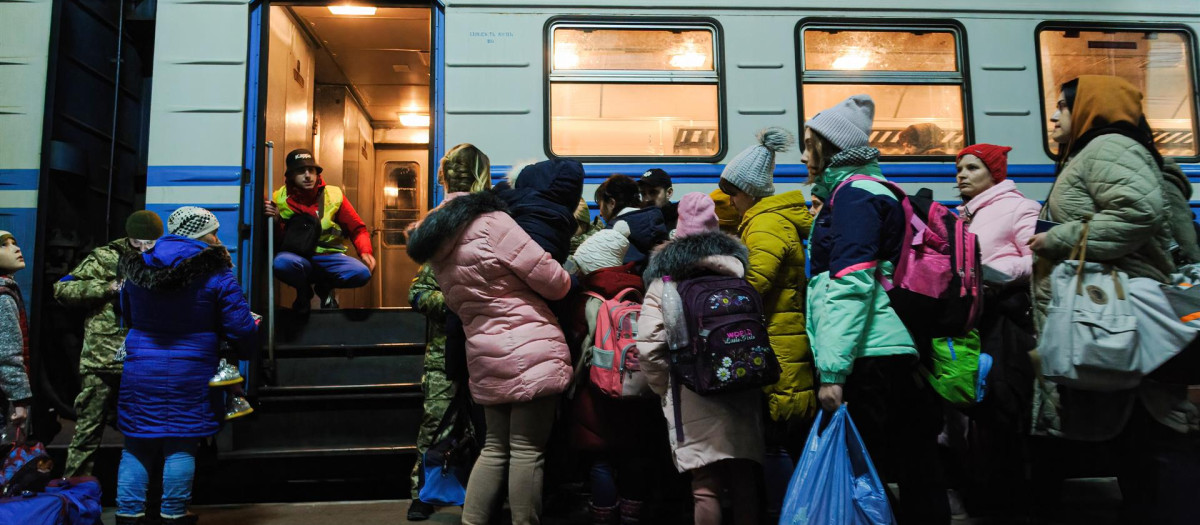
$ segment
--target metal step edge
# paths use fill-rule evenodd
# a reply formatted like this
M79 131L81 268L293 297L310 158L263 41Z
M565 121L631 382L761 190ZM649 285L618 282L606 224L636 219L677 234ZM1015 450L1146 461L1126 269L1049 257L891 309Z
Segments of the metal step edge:
M394 400L420 400L424 397L421 391L415 392L354 393L345 394L325 393L302 394L265 397L260 395L255 406L267 407L271 405L282 404L336 401L371 401Z
M311 447L291 448L287 447L273 448L250 448L238 450L221 451L218 456L219 461L229 460L261 458L276 458L326 456L381 455L401 455L414 454L418 451L414 445L397 445L393 446L331 447Z
M385 384L338 385L299 385L277 386L263 386L258 389L259 398L270 397L289 397L297 395L318 394L370 394L393 393L421 393L421 383L387 383Z
M403 343L347 344L304 344L282 343L277 344L275 348L278 357L326 357L331 355L313 355L316 354L325 354L340 355L348 351L360 351L377 355L424 355L426 342L405 342Z

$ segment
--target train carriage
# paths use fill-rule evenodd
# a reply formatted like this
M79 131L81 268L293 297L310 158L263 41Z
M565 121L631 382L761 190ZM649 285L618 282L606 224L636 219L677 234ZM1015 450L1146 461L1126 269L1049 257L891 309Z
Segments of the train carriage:
M586 199L606 176L664 168L674 180L676 194L714 190L724 162L751 143L757 129L778 125L799 134L806 118L852 93L870 93L878 105L870 143L881 150L883 174L909 188L931 187L938 199L956 203L953 154L966 143L987 142L1012 146L1009 173L1030 198L1044 198L1054 177L1054 149L1047 126L1059 84L1081 74L1118 74L1141 88L1157 146L1199 183L1197 49L1200 14L1193 0L1009 2L1001 3L860 0L829 5L781 0L640 2L571 0L361 1L136 0L122 2L37 0L0 4L0 228L17 233L32 264L18 278L27 291L40 355L34 366L52 405L69 414L73 388L69 316L51 302L49 285L94 245L117 235L125 213L144 206L165 216L180 205L202 205L217 213L241 281L258 311L279 312L292 302L291 289L266 281L269 256L262 199L282 182L283 154L299 146L313 150L328 182L343 187L369 227L379 266L368 287L340 292L341 311L315 313L309 325L294 325L280 313L279 339L268 342L267 368L252 367L261 413L222 432L224 451L249 456L410 452L419 416L423 320L408 309L407 288L417 268L404 252L405 229L442 200L435 161L453 144L473 142L490 156L496 181L521 161L557 156L581 159L587 171ZM781 190L804 189L805 169L795 148L779 156L775 178Z

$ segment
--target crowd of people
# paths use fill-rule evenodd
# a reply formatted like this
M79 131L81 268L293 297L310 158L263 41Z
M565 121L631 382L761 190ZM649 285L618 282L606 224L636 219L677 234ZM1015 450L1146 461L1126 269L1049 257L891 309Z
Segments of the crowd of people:
M1054 505L1070 451L1078 443L1113 454L1123 499L1123 523L1200 523L1200 412L1187 398L1187 386L1145 380L1133 390L1099 393L1061 386L1040 378L1036 347L1050 300L1049 273L1086 234L1086 259L1164 283L1183 265L1200 263L1188 178L1155 149L1138 89L1118 77L1085 76L1061 86L1052 137L1061 147L1055 182L1044 205L1023 196L1007 173L1008 147L979 143L956 154L959 216L978 238L984 270L984 312L976 326L982 350L993 358L986 397L968 408L950 406L923 372L933 341L898 315L887 292L905 240L905 203L887 187L871 137L875 106L869 95L853 95L804 122L800 145L810 190L775 191L775 156L794 146L796 136L781 127L761 130L755 143L728 161L712 193L688 193L675 202L670 174L654 168L637 178L613 174L595 190L596 219L583 198L584 168L565 157L517 167L493 188L489 158L467 143L448 150L437 171L447 198L408 233L407 253L422 265L408 295L430 324L423 382L424 412L416 445L423 454L452 431L445 417L462 399L482 408L481 449L466 482L463 524L488 525L506 497L514 524L539 524L545 492L548 450L586 458L592 524L639 524L663 496L656 465L669 463L689 478L695 524L757 524L776 519L807 434L823 417L845 405L884 481L899 485L892 506L900 524L940 524L964 509L1026 518ZM258 327L217 236L219 221L210 211L186 205L163 222L153 212L136 212L126 223L127 236L98 248L54 288L55 299L87 310L77 424L66 467L67 476L89 475L105 423L114 416L126 440L118 474L117 523L133 525L144 519L150 472L162 472L162 523L194 523L188 510L199 439L217 433L222 420L249 413L235 361L253 358ZM316 295L322 307L337 307L333 289L365 285L375 268L366 227L340 189L326 184L310 151L289 152L284 185L264 204L284 247L272 261L278 277L297 291L293 310L308 312ZM778 379L762 387L715 395L695 392L677 372L677 333L691 322L677 303L688 280L714 276L746 283L761 297L762 323L779 366ZM29 416L28 331L20 292L10 276L25 266L16 238L0 231L0 388L15 407L9 419L19 425ZM420 462L414 470L410 520L427 519L438 509L420 496L425 481ZM616 359L629 374L615 395L595 378ZM632 301L636 324L611 327L605 309ZM614 356L608 336L629 342ZM346 256L345 237L352 241L359 257Z
M656 503L652 467L662 457L690 476L695 524L757 523L776 518L810 428L844 404L885 481L899 486L892 505L900 524L943 524L966 512L1033 517L1053 508L1075 443L1112 453L1123 496L1122 523L1191 523L1200 519L1191 502L1200 495L1200 445L1197 407L1187 401L1187 386L1145 380L1134 391L1096 393L1058 385L1039 377L1036 346L1049 300L1048 271L1066 258L1090 221L1086 258L1165 283L1178 267L1199 262L1187 180L1175 164L1156 152L1137 88L1116 77L1085 76L1064 85L1052 122L1060 156L1055 184L1044 205L1025 197L1008 177L1007 147L979 142L957 152L958 214L978 240L984 276L984 308L974 333L989 359L986 394L968 408L949 404L926 372L933 339L898 316L886 290L902 252L907 224L903 200L885 185L878 150L870 145L875 103L868 95L854 95L805 122L801 141L810 191L777 192L773 182L775 155L793 146L794 136L780 127L760 130L756 143L729 160L713 193L689 193L673 204L670 176L657 168L637 179L613 174L594 193L599 216L591 221L581 200L582 165L564 158L513 169L507 182L489 190L486 157L471 145L474 178L462 176L464 162L448 154L438 175L448 199L413 229L407 252L423 265L413 298L459 348L429 355L434 362L459 352L466 368L458 379L428 373L426 390L466 388L485 414L486 439L466 487L463 524L489 524L506 494L514 523L539 523L549 451L566 447L586 458L592 523L639 523ZM669 333L686 320L664 303L680 281L704 275L743 279L760 295L770 346L780 365L779 380L760 389L705 396L681 386ZM612 361L596 331L611 329L602 310L633 297L640 305L630 372L644 378L643 396L608 392L594 372ZM408 519L426 519L437 509L414 490ZM434 442L443 413L426 413L423 446ZM937 134L937 129L913 129L910 135ZM540 198L535 214L523 203Z

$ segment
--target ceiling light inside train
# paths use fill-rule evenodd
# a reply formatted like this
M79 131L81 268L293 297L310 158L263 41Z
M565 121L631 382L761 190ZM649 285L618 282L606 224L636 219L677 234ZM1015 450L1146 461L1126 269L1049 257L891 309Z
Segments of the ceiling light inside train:
M844 54L835 59L832 65L833 69L842 70L861 70L865 68L870 61L870 54L858 48L851 48Z
M698 69L703 67L707 61L707 56L702 53L691 51L672 55L669 62L672 67L683 69Z
M577 52L577 46L573 43L556 43L554 53L554 67L557 69L574 69L579 66L580 58Z
M430 124L430 115L409 114L399 114L399 120L402 126L407 127L428 127Z
M327 7L331 13L335 15L352 16L371 16L375 15L377 7L354 5L332 5Z

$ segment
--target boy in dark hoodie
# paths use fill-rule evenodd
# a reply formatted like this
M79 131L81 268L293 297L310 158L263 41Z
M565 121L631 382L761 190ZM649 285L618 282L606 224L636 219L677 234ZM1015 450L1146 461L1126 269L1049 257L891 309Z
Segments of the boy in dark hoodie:
M574 213L582 194L584 171L582 165L576 160L559 158L540 162L526 166L508 180L497 185L495 191L508 206L509 212L520 226L545 250L560 264L566 261L570 247L570 241L577 227Z

